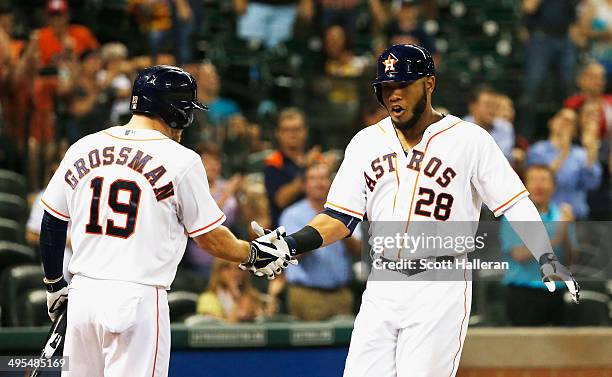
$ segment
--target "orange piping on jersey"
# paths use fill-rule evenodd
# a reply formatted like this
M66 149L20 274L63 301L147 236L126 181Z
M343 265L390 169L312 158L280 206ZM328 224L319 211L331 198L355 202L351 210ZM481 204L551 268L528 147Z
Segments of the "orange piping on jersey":
M47 203L41 198L40 201L53 212L65 218L71 219L69 218L71 217L67 215L60 212L56 210Z
M394 197L393 207L394 211L396 207L396 202L398 191L399 193L400 182L398 173L399 169L399 162L396 154L395 176L396 174L397 186L396 191Z
M420 175L421 169L418 170L413 188L410 207L408 215L407 223L406 224L405 231L406 233L410 222L410 220L414 202L414 199L418 182ZM429 144L435 137L444 132L452 128L458 124L462 122L462 119L447 128L440 131L435 134L427 141L423 154L423 162L425 158ZM401 251L399 249L397 257L399 259Z
M465 274L466 274L466 270L464 270L464 279L465 283L464 294L464 304L463 302L464 310L464 314L463 318L461 322L459 334L458 338L459 342L459 346L453 358L452 368L450 372L449 377L451 377L455 368L456 359L459 354L461 350L462 344L461 337L463 329L463 325L467 315L467 291L468 285L467 280Z
M330 205L338 208L351 213L354 214L359 215L357 216L363 217L363 213L362 213L355 211L349 209L338 205L330 202L326 202L325 204L329 204Z
M126 138L121 137L113 135L111 133L104 131L103 132L107 135L121 140L138 141L149 141L166 140L170 140L170 139L166 137L158 138L146 139Z
M156 329L156 340L155 353L154 357L153 366L152 377L154 377L155 373L157 355L158 351L159 330L159 290L160 289L156 288L156 314L157 318Z
M517 194L507 201L498 207L492 212L495 213L511 202L520 195L526 192L527 190L525 189Z
M197 232L204 230L214 225L223 219L224 219L225 215L223 213L218 219L211 223L201 228L200 228L188 233L190 235Z

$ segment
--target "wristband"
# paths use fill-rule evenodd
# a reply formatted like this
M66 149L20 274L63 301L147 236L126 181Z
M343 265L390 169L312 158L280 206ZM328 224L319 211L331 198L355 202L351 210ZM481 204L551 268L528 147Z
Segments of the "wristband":
M303 228L297 232L285 237L283 237L289 248L292 256L297 255L313 250L320 248L322 246L323 242L322 236L320 234L316 229L308 225Z
M58 291L65 287L69 286L68 285L63 276L63 275L59 277L60 278L50 280L45 277L44 279L43 277L43 282L46 288L47 292L53 293Z

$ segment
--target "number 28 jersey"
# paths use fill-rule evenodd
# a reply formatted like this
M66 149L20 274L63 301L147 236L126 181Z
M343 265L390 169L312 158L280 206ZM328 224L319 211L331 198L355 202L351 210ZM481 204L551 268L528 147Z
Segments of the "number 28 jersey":
M70 147L41 198L41 204L48 213L64 221L72 220L71 235L73 256L69 264L69 272L97 279L121 280L165 288L169 288L184 252L188 237L196 237L220 226L226 218L211 196L205 171L200 156L154 130L136 130L123 127L113 127L83 138Z
M360 131L347 146L343 162L333 181L325 207L362 219L367 212L367 219L374 222L392 222L401 225L401 231L412 229L416 222L446 221L478 222L483 201L496 217L528 194L522 182L488 132L479 126L449 115L426 128L421 141L405 154L389 117Z

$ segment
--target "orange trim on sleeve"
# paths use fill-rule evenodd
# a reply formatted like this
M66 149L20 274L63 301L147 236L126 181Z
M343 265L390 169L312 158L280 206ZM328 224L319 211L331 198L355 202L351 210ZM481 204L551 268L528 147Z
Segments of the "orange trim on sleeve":
M515 195L510 199L498 207L494 210L493 209L493 213L495 213L501 209L505 206L510 203L516 198L527 191L525 188L524 190Z
M225 218L225 216L223 213L218 219L211 223L203 227L188 233L190 235L206 229L216 224Z
M355 214L361 217L363 217L363 213L362 213L355 211L349 209L338 205L330 202L327 202L324 204L328 204L338 208L345 211L349 212L353 214Z
M49 209L53 212L65 218L66 218L70 219L70 216L62 213L56 210L47 203L41 198L40 201Z

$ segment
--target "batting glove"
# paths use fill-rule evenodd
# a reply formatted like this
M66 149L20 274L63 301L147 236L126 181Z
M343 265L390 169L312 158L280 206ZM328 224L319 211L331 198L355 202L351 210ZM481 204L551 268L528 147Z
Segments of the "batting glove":
M282 270L290 264L297 264L297 260L291 258L289 247L282 237L286 235L284 228L280 227L273 231L265 230L254 221L251 224L254 231L259 237L251 242L249 256L247 260L239 265L241 269L250 271L257 276L266 276L271 280L282 273Z
M556 288L554 281L563 281L566 285L570 294L571 294L573 301L577 304L579 303L580 293L580 287L572 275L569 269L559 262L554 253L546 253L541 256L539 260L541 274L542 276L542 280L550 292L554 292Z
M60 312L63 305L68 299L68 285L63 276L54 280L47 280L45 277L43 280L47 290L47 302L48 314L51 320L54 321Z

